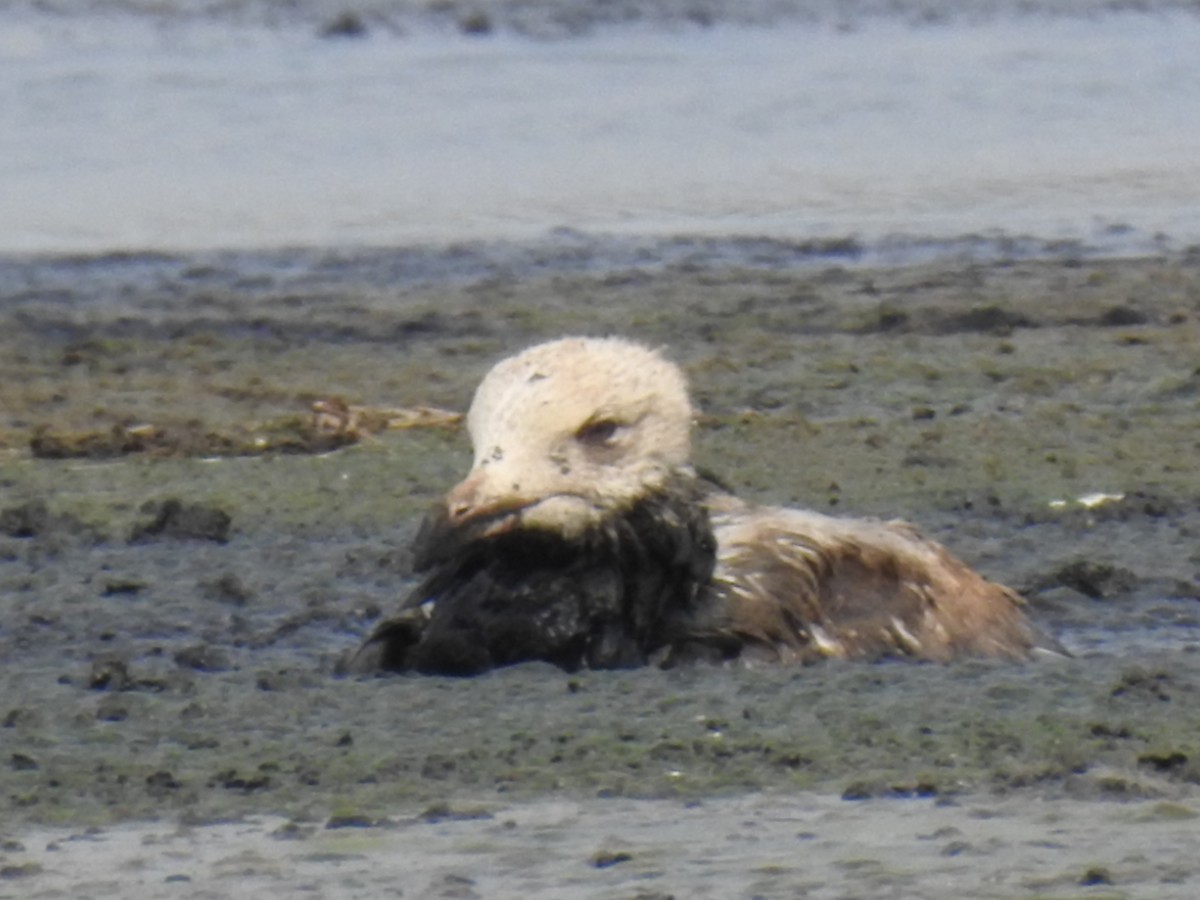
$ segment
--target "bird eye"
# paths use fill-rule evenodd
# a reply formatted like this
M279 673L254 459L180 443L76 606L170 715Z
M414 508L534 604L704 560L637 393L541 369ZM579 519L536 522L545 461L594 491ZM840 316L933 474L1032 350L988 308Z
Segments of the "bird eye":
M607 447L612 445L617 437L622 427L620 422L610 419L601 419L586 423L575 434L576 441L594 447Z

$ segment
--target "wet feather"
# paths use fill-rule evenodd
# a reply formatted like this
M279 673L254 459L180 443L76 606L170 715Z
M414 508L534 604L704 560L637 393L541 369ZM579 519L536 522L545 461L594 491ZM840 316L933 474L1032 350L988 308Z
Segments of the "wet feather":
M690 427L693 414L683 373L655 350L625 340L570 338L535 346L498 364L482 381L467 418L476 457L470 473L428 516L416 543L417 568L425 575L395 618L380 625L349 666L354 671L392 670L465 675L528 660L545 660L566 669L672 665L695 659L804 664L829 657L874 659L891 656L944 662L965 655L1022 660L1038 648L1061 649L1028 621L1017 593L988 580L906 522L836 518L810 511L748 505L690 467Z

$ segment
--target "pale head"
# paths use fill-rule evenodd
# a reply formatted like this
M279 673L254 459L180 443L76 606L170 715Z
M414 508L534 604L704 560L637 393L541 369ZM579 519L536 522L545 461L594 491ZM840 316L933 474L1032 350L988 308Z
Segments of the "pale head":
M479 384L466 420L475 453L472 471L447 497L447 512L454 523L494 517L493 533L519 526L552 528L568 535L582 531L609 512L622 509L663 485L670 474L689 462L692 412L685 379L679 368L648 347L622 339L566 338L534 346L497 364Z

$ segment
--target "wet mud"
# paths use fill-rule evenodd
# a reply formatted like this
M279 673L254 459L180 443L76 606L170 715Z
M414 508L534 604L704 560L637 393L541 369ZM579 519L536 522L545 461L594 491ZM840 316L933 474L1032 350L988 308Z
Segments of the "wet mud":
M705 802L751 795L954 803L989 798L1192 803L1200 780L1200 478L1200 252L1133 259L1091 259L1066 249L1047 258L958 259L885 267L768 244L669 257L469 247L448 251L359 251L12 259L0 263L0 838L36 826L103 826L143 819L198 825L272 814L300 829L335 821L377 824L402 811L455 816L543 799L649 798ZM334 677L335 665L408 590L410 542L422 511L467 468L466 436L448 427L378 433L336 450L306 452L35 455L39 438L151 426L160 433L250 435L332 396L365 406L464 409L474 384L494 360L532 342L568 333L618 333L665 345L688 370L702 414L696 434L697 460L749 498L855 514L908 517L992 577L1024 591L1034 618L1057 634L1075 656L1025 665L829 664L800 669L697 668L568 674L545 665L523 665L474 679ZM0 864L21 880L26 858L16 837L0 848Z

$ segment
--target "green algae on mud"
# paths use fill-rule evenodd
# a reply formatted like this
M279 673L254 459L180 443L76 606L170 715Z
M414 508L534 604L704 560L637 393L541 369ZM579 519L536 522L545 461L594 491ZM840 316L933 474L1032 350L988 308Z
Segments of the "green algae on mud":
M239 528L271 527L287 532L349 527L359 529L386 528L423 513L445 484L450 484L469 457L459 435L439 430L408 432L404 438L378 438L330 454L216 458L85 460L46 461L14 456L0 463L0 469L14 499L53 498L56 511L74 516L104 535L123 536L143 516L144 503L167 496L214 504L230 512Z
M547 794L692 799L751 791L831 790L852 799L870 796L939 796L1027 789L1082 798L1132 799L1182 796L1200 776L1194 730L1196 670L1168 677L1179 694L1156 711L1140 696L1119 699L1122 679L1101 663L1079 660L1041 667L830 666L799 672L700 671L566 674L529 665L471 681L411 679L293 684L283 694L254 685L244 672L209 674L184 690L145 694L72 696L64 686L59 704L32 723L11 725L10 745L28 765L3 777L14 820L81 823L180 815L202 822L268 810L302 819L339 815L384 816L402 808L511 802Z
M929 264L888 269L684 264L565 274L534 271L391 284L377 277L377 255L347 253L336 267L184 259L93 261L66 272L51 261L7 261L0 314L0 511L41 502L48 512L41 527L0 533L0 807L5 822L91 823L164 816L207 821L270 811L298 817L385 816L401 805L478 804L539 795L673 797L815 789L852 797L1027 790L1106 798L1189 796L1200 777L1197 720L1200 490L1194 466L1200 439L1200 262L1194 254L1151 259ZM422 510L465 472L469 457L463 435L431 430L386 434L328 455L217 459L35 460L25 449L38 426L84 430L137 422L219 429L304 413L315 397L338 395L369 405L428 404L463 410L477 379L495 359L531 342L566 333L622 333L665 345L688 369L701 410L696 457L751 499L911 518L992 576L1026 590L1035 616L1059 631L1079 658L1022 666L829 665L800 670L573 673L527 665L474 680L333 678L334 663L408 587L406 548ZM184 537L131 538L168 498L223 510L232 520L227 543ZM1095 490L1127 498L1090 509L1072 500Z

